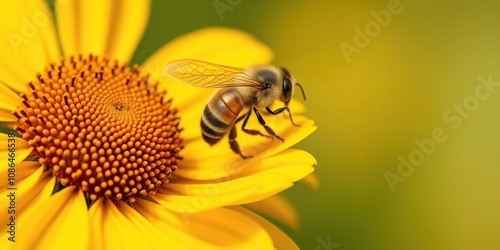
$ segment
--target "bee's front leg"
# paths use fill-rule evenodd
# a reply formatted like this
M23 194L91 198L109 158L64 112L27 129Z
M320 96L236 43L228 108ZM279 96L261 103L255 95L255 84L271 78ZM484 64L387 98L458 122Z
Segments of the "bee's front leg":
M247 129L246 126L249 118L252 112L252 110L249 110L249 112L243 116L239 118L238 119L236 122L237 123L240 119L240 118L245 117L245 118L242 125L242 130L246 133L252 135L258 135L266 137L273 139L273 137L263 134L260 131L252 129ZM260 114L259 115L260 117ZM264 123L265 125L265 122Z
M266 107L266 110L271 114L276 115L281 113L286 110L288 112L289 116L289 118L291 122L294 126L300 126L300 124L295 124L292 118L292 116L288 107L284 107L274 110L274 111L272 110L268 107Z
M275 134L275 133L270 127L266 125L266 123L264 119L261 115L259 111L258 111L254 106L253 109L257 117L260 124L264 127L267 132L268 133L274 137L278 138L279 139L283 142L284 142L284 139Z

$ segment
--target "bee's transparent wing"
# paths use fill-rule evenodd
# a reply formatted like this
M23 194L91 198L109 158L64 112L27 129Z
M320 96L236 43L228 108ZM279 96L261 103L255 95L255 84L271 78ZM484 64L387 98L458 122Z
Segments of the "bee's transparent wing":
M164 70L166 74L178 80L197 87L210 88L241 87L253 87L259 89L264 89L264 85L251 77L244 73L244 69L220 65L212 63L197 60L187 59L185 60L180 60L169 63Z

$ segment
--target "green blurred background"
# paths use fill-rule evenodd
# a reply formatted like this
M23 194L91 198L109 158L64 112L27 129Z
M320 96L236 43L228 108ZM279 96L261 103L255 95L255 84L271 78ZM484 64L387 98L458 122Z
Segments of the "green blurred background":
M500 249L500 125L500 86L495 86L488 90L478 77L500 82L500 1L440 1L422 0L306 1L223 0L175 1L154 1L150 24L132 62L140 63L172 38L208 26L234 27L250 33L271 47L275 53L274 64L287 66L305 88L307 95L307 115L315 120L319 128L312 136L297 146L312 153L318 160L316 171L321 183L317 192L300 183L285 193L297 209L301 224L299 231L282 228L304 249ZM436 128L441 130L446 140L433 148L427 143L427 156L420 152L415 140L428 142ZM414 169L398 169L400 158L413 157ZM213 2L230 7L231 11L218 14ZM352 54L348 55L341 50L342 46L351 50ZM357 27L364 32L365 36L356 33ZM382 19L377 22L372 11Z

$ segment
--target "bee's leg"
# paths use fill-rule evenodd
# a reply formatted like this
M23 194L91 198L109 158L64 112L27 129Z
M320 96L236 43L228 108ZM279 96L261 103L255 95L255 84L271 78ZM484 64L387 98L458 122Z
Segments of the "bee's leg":
M252 135L259 135L270 138L274 138L273 137L263 134L260 131L252 129L247 129L246 126L249 118L252 112L251 113L251 109L249 112L236 120L236 123L242 119L240 118L245 118L242 125L242 130L246 133Z
M234 124L237 124L238 123L249 114L247 113L241 116L236 119Z
M268 133L274 137L278 138L279 139L284 142L284 139L275 134L275 132L268 126L267 126L265 121L258 110L254 107L253 109L257 117L259 122L265 129Z
M291 123L295 126L300 126L300 124L295 124L292 118L292 116L288 107L284 107L274 110L274 111L272 110L268 107L266 107L266 110L271 114L276 115L281 113L286 110L288 112Z
M228 136L230 147L233 151L234 152L238 154L244 159L250 158L254 156L247 156L243 155L241 151L238 143L236 140L237 134L236 127L233 125L231 128L231 129Z

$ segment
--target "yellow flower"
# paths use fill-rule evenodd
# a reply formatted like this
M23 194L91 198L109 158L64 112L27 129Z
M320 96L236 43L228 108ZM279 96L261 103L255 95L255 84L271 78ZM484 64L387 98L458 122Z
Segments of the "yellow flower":
M285 142L240 133L238 138L243 152L255 156L245 161L231 151L227 142L210 147L201 139L199 121L204 105L214 90L195 88L165 77L163 69L168 62L183 58L191 58L240 67L271 62L272 53L267 47L243 32L224 28L208 28L174 39L153 55L140 67L127 65L146 27L150 5L149 1L55 1L56 26L45 1L22 2L10 1L3 4L0 31L7 38L0 41L0 120L5 127L0 134L0 204L8 204L9 210L0 216L0 225L6 225L0 235L1 249L218 249L293 249L298 247L276 227L241 205L262 201L286 189L312 172L315 159L307 152L288 148L312 133L316 128L311 120L299 115L303 107L293 100L290 106L300 127L293 127L286 116L265 117L268 123ZM248 126L259 128L257 121L251 121Z

